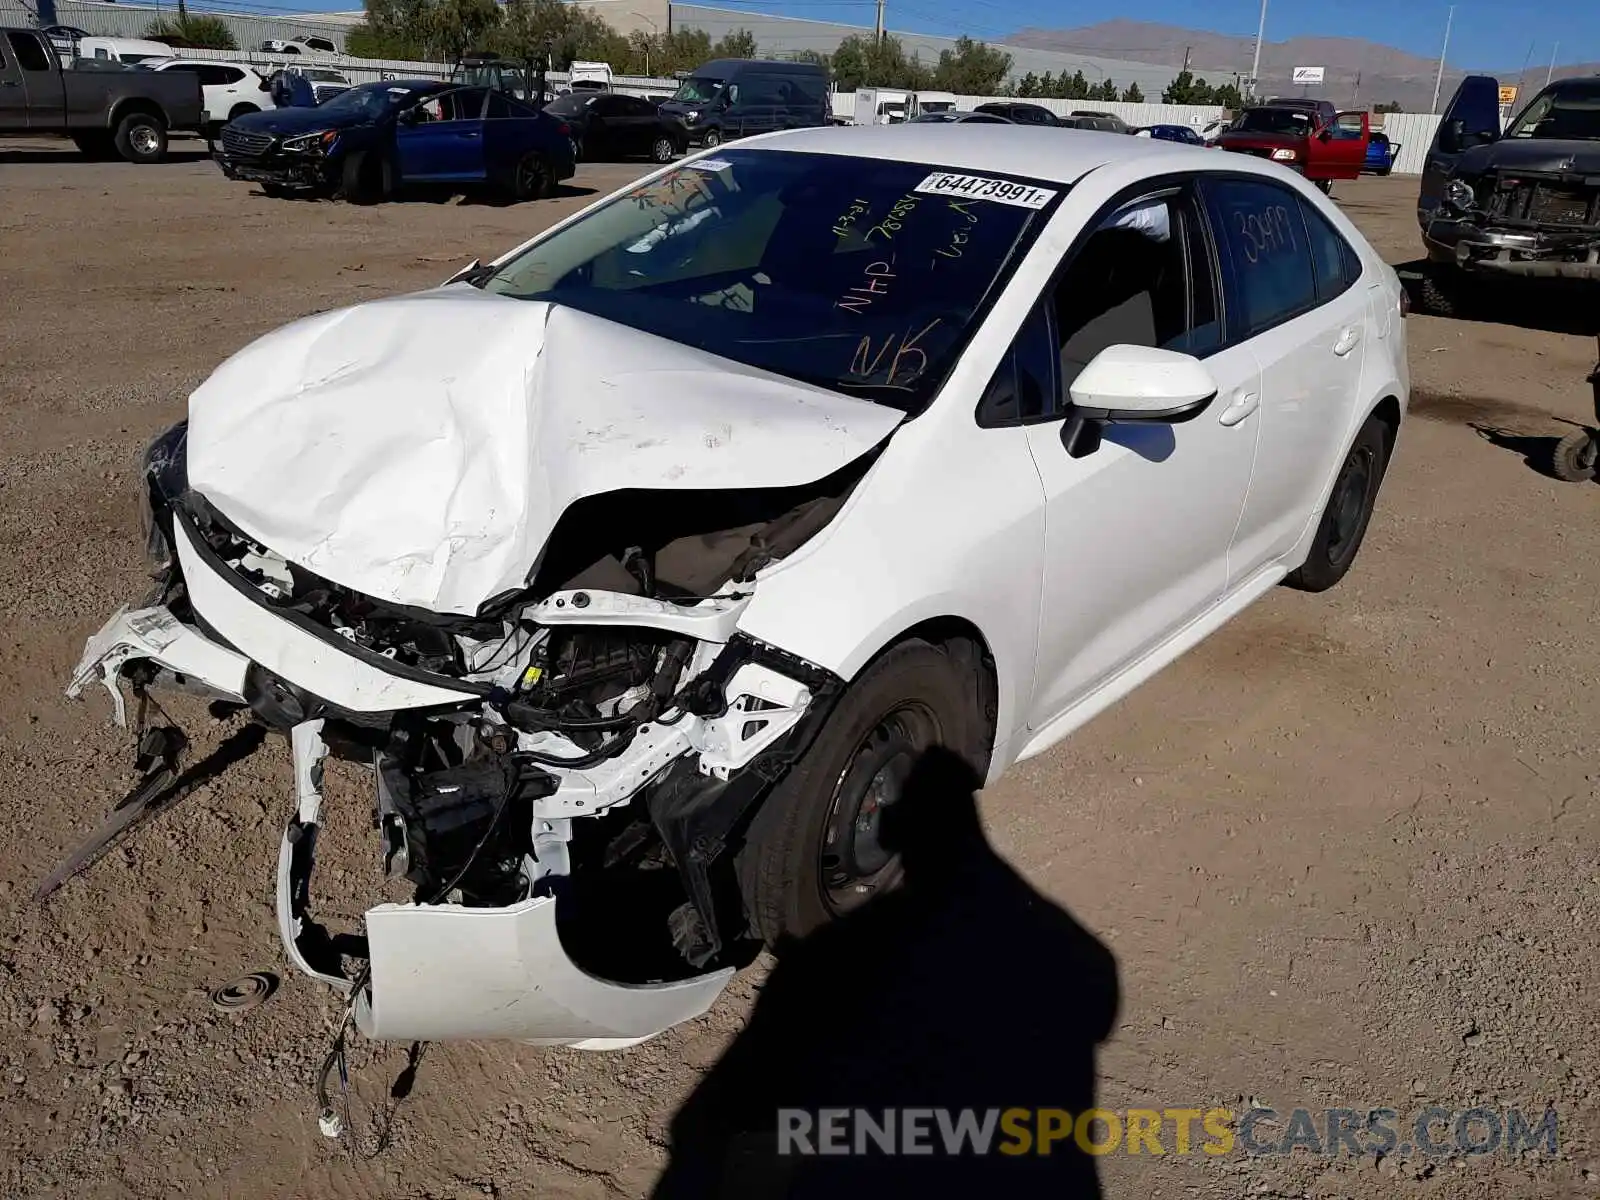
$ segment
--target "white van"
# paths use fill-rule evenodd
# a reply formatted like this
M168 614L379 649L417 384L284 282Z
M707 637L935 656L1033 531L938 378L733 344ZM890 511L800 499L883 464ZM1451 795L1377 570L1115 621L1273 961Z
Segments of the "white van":
M173 56L172 47L160 42L140 39L88 36L77 40L77 57L81 59L118 62L132 64L168 59Z
M613 70L607 62L573 61L569 67L569 88L574 91L613 91L614 81Z

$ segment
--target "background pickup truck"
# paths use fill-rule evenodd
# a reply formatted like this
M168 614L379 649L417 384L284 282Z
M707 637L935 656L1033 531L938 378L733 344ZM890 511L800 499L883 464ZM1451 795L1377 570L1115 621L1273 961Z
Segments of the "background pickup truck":
M169 130L203 131L205 122L198 76L182 72L154 72L118 65L89 65L85 59L64 66L49 38L34 29L0 28L0 135L61 135L70 137L82 152L97 159L116 155L135 163L160 162L166 157Z

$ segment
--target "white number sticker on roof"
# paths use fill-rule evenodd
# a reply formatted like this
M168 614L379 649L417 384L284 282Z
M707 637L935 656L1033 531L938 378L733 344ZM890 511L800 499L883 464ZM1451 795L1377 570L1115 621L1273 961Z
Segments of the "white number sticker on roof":
M726 160L714 159L700 159L684 165L690 169L718 172L731 168L732 163Z
M1042 208L1057 195L1057 191L996 178L934 171L912 190L919 193L985 200L1035 210Z

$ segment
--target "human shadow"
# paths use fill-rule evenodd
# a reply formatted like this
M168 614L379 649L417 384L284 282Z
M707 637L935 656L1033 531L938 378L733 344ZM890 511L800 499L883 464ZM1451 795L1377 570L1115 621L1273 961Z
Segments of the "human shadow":
M1553 466L1556 448L1561 439L1554 436L1533 436L1489 425L1473 424L1472 428L1482 439L1495 446L1521 456L1526 466L1538 474L1551 479L1560 479Z
M977 813L977 776L955 753L938 747L923 754L882 818L882 845L902 855L901 884L801 940L784 945L747 1026L674 1117L669 1162L654 1192L655 1200L942 1195L986 1186L996 1198L1099 1196L1095 1162L1067 1136L1054 1138L1046 1155L1031 1136L1027 1153L1014 1153L1020 1141L997 1124L988 1153L947 1152L937 1110L955 1123L966 1109L980 1125L989 1110L1050 1109L1076 1115L1095 1105L1095 1048L1111 1030L1119 1002L1115 959L1095 937L1031 886L988 845ZM796 1130L825 1109L865 1110L878 1130L888 1109L895 1115L895 1153L857 1126L845 1125L847 1146L861 1137L864 1154L810 1155L781 1152L779 1127ZM936 1109L921 1119L933 1152L906 1155L907 1109ZM821 1149L820 1124L812 1124L811 1145Z

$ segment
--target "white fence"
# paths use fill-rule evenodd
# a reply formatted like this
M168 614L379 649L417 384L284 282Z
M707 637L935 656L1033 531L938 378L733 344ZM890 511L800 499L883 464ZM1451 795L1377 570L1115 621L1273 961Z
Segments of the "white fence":
M1133 104L1129 103L1045 98L1025 98L1020 102L1041 105L1063 118L1074 111L1111 112L1132 126L1145 126L1157 124L1181 124L1198 128L1222 115L1225 110L1219 106L1172 105L1149 103ZM836 92L831 97L833 116L853 119L856 96L854 92ZM992 102L1019 102L1018 97L992 96L956 96L956 109L969 112L981 104Z
M1399 143L1401 148L1393 167L1394 174L1421 175L1429 148L1442 119L1435 114L1386 114L1383 120L1383 131L1392 143Z

